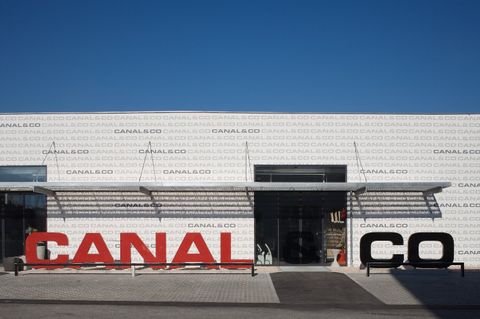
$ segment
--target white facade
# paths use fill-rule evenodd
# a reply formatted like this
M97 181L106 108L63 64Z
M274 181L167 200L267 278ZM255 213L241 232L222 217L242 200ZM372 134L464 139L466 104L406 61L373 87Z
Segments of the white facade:
M0 165L48 165L48 182L218 182L223 181L236 182L253 181L253 165L347 165L347 182L423 182L440 181L451 182L452 186L435 195L441 214L434 216L381 215L377 216L356 214L348 223L348 249L353 265L359 265L358 249L361 235L374 231L391 231L401 233L405 239L405 246L392 248L391 244L374 243L374 256L388 256L392 253L406 253L406 242L410 234L418 232L448 232L455 239L455 259L471 266L480 266L480 115L311 114L170 112L129 113L4 114L0 116ZM108 204L84 206L85 216L74 218L59 217L57 203L50 197L48 203L48 230L68 233L71 242L69 254L73 253L86 232L101 232L115 254L119 232L137 232L148 242L153 242L154 232L167 232L167 255L171 259L185 232L200 231L205 238L214 256L218 256L220 231L232 231L234 258L254 258L254 212L246 193L234 193L220 199L208 198L214 194L199 194L192 201L226 202L195 217L201 204L193 204L190 208L179 205L177 210L171 209L172 216L131 218L138 213L155 213L160 207L138 194L110 194L119 197ZM438 256L439 244L425 242L421 248L422 256ZM155 201L186 202L174 192L170 194L153 194ZM64 194L62 210L72 213L76 210L73 195ZM96 194L83 194L92 197L89 204L100 202ZM123 215L120 217L102 217L101 213ZM53 253L63 253L62 249L53 249Z

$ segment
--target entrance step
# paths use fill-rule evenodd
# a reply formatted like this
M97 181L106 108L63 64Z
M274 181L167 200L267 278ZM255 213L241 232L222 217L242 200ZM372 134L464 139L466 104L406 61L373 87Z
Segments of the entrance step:
M331 271L331 267L327 266L280 266L279 269L282 272L329 272Z

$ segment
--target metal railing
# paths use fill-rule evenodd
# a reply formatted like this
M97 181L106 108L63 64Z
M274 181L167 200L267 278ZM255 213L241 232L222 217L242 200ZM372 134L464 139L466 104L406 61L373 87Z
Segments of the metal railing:
M440 262L430 262L412 263L406 262L399 264L395 263L395 266L392 266L392 262L366 262L367 272L367 277L371 276L370 275L370 268L396 268L399 266L411 266L415 268L445 268L445 269L452 265L457 265L461 267L461 276L464 277L465 275L464 266L464 262L448 262L444 263Z
M55 268L62 267L66 268L93 267L122 268L132 268L132 276L135 276L136 267L153 267L151 268L160 267L185 267L189 266L212 267L220 268L223 266L230 268L232 268L227 266L248 266L251 270L251 276L254 277L255 275L255 265L253 262L249 263L245 262L219 263L32 263L14 262L14 268L15 276L18 276L20 266L40 267L49 268Z

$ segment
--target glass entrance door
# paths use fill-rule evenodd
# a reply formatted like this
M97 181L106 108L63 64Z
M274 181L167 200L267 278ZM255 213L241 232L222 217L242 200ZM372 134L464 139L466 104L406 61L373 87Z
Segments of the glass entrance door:
M255 196L255 211L257 258L257 263L266 265L273 264L279 265L286 264L317 264L326 262L326 257L324 243L324 223L325 197L328 193L320 192L257 192Z
M314 265L332 262L335 257L334 249L340 248L345 230L344 223L340 226L332 225L330 218L332 212L342 211L346 204L346 192L301 192L297 191L265 192L255 192L254 200L255 208L256 264L271 265L310 264ZM286 182L290 183L305 182L315 183L346 182L346 166L338 165L255 165L255 182Z
M4 244L4 257L20 256L24 254L24 246L23 248L25 234L24 230L23 209L23 194L6 194L5 218L3 222L4 226L4 236L3 240Z
M279 244L282 248L280 251L279 264L312 264L325 262L324 258L322 220L321 207L300 205L285 207L279 217ZM301 193L296 195L303 197Z
M5 225L6 205L6 198L5 193L0 193L0 261L4 261L3 260L5 256L5 241L4 243Z

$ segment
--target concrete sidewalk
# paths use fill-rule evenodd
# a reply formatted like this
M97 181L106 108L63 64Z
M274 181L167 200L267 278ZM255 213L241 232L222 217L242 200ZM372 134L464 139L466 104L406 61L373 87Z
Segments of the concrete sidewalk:
M44 271L40 270L21 272L17 278L11 273L3 273L0 277L0 302L49 302L64 303L73 302L96 303L189 303L255 305L305 305L327 307L361 307L372 308L390 306L434 306L449 307L468 306L480 308L480 272L468 271L463 279L459 272L440 270L414 270L406 271L398 270L374 274L367 278L364 270L343 268L333 273L320 268L316 271L283 271L276 267L261 268L255 277L251 277L249 271L210 270L196 271L141 271L134 277L127 271L86 271L66 270Z

